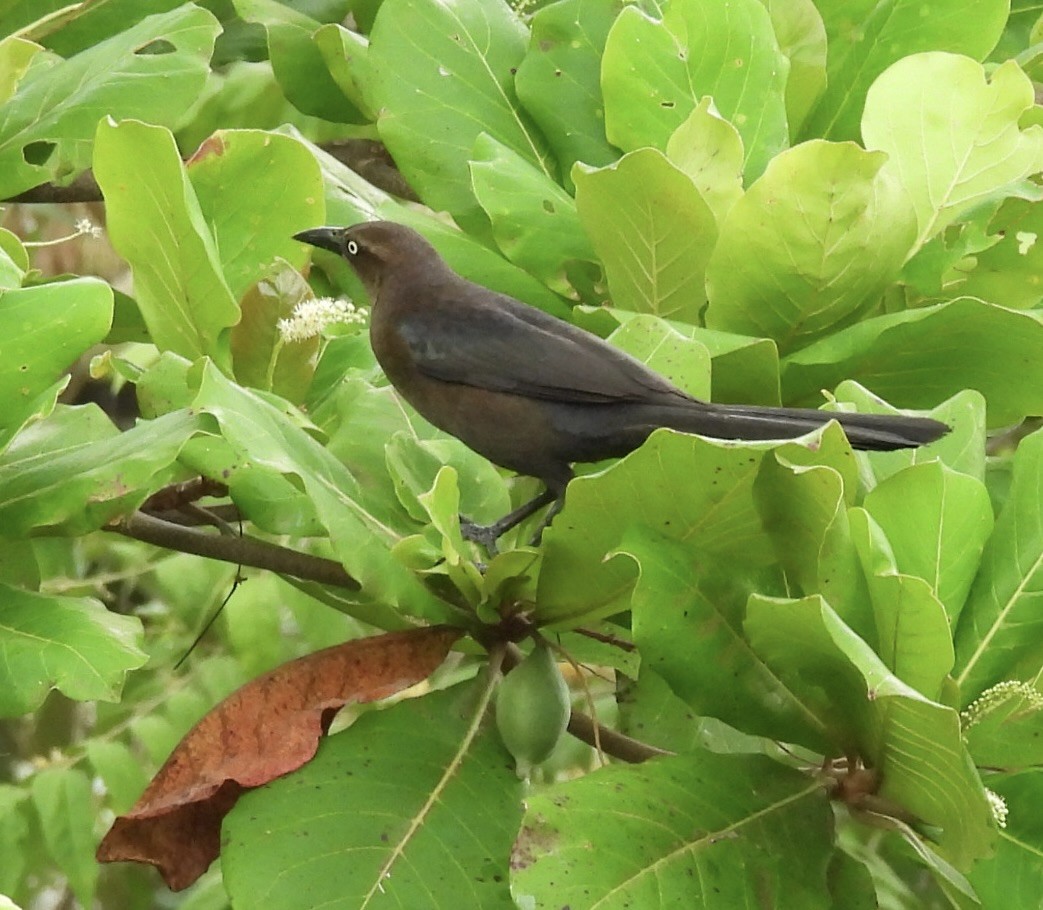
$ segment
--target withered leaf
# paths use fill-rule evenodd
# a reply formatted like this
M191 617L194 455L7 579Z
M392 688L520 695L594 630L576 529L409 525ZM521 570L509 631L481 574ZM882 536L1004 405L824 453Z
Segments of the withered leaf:
M98 861L134 861L155 865L171 890L182 890L194 882L220 853L220 823L245 789L256 787L299 768L312 758L336 711L346 704L373 701L388 697L428 677L441 663L462 631L444 626L382 634L334 646L286 663L246 684L213 709L183 738L132 809L116 820L97 850Z

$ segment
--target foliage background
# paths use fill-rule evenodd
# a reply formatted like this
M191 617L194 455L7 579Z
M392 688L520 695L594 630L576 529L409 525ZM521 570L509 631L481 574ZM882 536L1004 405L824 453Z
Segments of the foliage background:
M567 0L517 11L497 2L416 0L47 3L14 1L0 7L0 197L8 201L0 243L0 893L22 907L423 906L555 906L1036 907L1043 885L1040 586L1043 441L1032 418L1043 413L1040 68L1043 26L1038 3L977 0L960 4ZM523 529L480 574L454 516L492 519L533 492L419 420L388 389L357 326L296 343L279 338L275 322L312 295L296 230L377 217L418 227L461 273L608 337L695 394L719 400L834 407L930 409L954 431L923 451L854 456L835 424L797 444L732 444L658 433L630 457L585 471L538 552ZM490 724L461 756L479 648L459 656L424 697L363 714L301 771L246 797L227 821L222 865L177 899L146 869L97 866L94 846L193 722L240 683L292 657L356 635L440 621L479 631L519 605L588 668L601 721L677 756L570 777L596 760L567 742L526 799ZM142 543L132 519L155 491L201 475L223 483L249 534L340 563L361 590L251 568L184 671L173 666L237 578L237 566ZM310 285L364 297L344 263L316 253ZM39 247L83 214L105 224L106 235ZM843 773L843 759L878 771L866 789ZM984 787L1007 799L1006 827L998 827Z

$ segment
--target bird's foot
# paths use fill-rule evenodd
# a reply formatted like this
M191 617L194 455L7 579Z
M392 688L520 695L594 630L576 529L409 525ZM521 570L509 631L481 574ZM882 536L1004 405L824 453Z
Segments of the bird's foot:
M483 547L491 559L498 555L497 540L503 532L499 522L490 525L480 525L461 515L459 519L461 532L464 539Z

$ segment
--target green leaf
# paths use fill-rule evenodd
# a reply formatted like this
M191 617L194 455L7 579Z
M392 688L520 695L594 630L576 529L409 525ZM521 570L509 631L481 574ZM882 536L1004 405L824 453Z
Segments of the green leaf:
M677 320L666 320L673 330L705 347L712 357L712 400L717 402L779 404L779 364L777 347L772 341L710 330ZM607 337L620 326L632 320L647 318L642 314L609 306L588 307L579 305L572 310L573 322L601 337Z
M816 591L820 578L820 562L829 529L846 507L845 497L854 496L855 478L851 470L842 471L830 465L794 463L777 451L763 461L754 491L766 532L771 535L778 560L786 572L788 582L799 590L809 593ZM854 466L849 460L845 468Z
M352 224L367 220L391 220L405 224L423 233L452 267L471 280L497 291L520 299L556 315L567 316L568 309L557 296L542 283L471 236L449 225L442 219L414 205L407 205L369 183L349 168L292 130L292 135L307 146L319 162L325 185L327 221L333 224ZM315 260L334 275L339 283L362 290L350 268L340 257L319 252Z
M729 212L705 272L709 303L705 323L711 328L775 339L784 354L850 324L878 302L885 289L896 279L916 234L911 211L897 183L883 171L884 155L865 152L853 144L810 141L779 155Z
M6 861L0 869L0 910L20 910L12 903L6 908L2 902L2 895L14 894L22 883L31 850L28 840L29 825L25 808L28 797L27 791L22 787L5 783L0 785L0 846Z
M992 824L982 786L963 744L957 712L925 698L893 675L862 639L846 626L819 596L797 601L766 598L755 594L750 597L744 627L753 648L794 691L801 692L810 709L830 719L830 731L840 751L857 754L880 775L879 796L912 813L924 823L938 829L938 843L944 855L960 869L989 852Z
M300 271L308 260L307 247L292 238L294 233L325 222L321 173L310 151L292 138L259 130L228 130L215 133L195 152L186 170L205 222L213 236L220 261L220 267L234 299L238 301L254 283L260 280L276 259L284 260Z
M582 228L573 199L542 171L503 144L483 133L476 142L470 168L473 192L489 219L497 245L510 260L542 280L550 288L561 295L574 298L578 295L568 280L566 267L577 261L595 263L597 258Z
M510 759L490 726L461 750L475 705L474 686L460 686L364 714L348 729L323 741L314 759L298 771L244 795L225 822L222 867L228 889L247 905L307 909L319 906L406 906L455 910L461 906L509 910L513 908L505 872L520 819L521 786L510 769ZM302 849L301 832L307 832L307 847Z
M25 416L38 396L50 387L79 356L106 337L113 315L113 294L108 285L95 278L84 277L51 284L0 291L0 335L4 344L4 355L0 363L0 401L5 402L0 412L0 428L10 428Z
M362 584L364 601L377 601L390 608L437 622L453 618L448 605L427 591L411 571L394 559L389 549L404 537L392 524L396 516L383 511L384 499L373 502L348 469L310 435L269 402L223 377L212 365L205 367L196 406L218 418L222 435L234 452L238 462L256 465L302 485L330 539L335 553L350 574Z
M827 89L815 106L803 130L803 137L821 137L839 140L858 138L860 121L867 92L876 78L894 62L921 51L952 51L983 60L993 47L1002 31L1009 9L1008 0L969 0L958 5L945 5L931 9L931 15L924 15L924 7L916 0L815 0L824 22L829 51L827 61ZM945 91L948 86L911 82L906 88L911 91L898 102L903 107L907 106L913 90L928 91L937 95Z
M240 320L239 308L223 275L218 250L195 193L186 176L172 136L167 130L131 120L118 124L109 119L98 124L94 172L105 197L109 236L118 252L132 265L136 298L156 347L177 353L191 360L207 354L227 370L230 361L226 329Z
M17 537L46 530L75 535L98 529L115 516L134 510L149 495L183 473L175 460L188 439L203 428L204 420L184 410L152 420L141 420L133 429L120 433L96 405L59 406L52 415L25 428L0 457L0 527L4 537Z
M634 529L625 537L618 550L631 556L640 571L631 602L634 638L642 657L642 678L646 668L664 679L670 687L697 715L716 718L746 733L805 745L822 753L828 749L829 737L822 717L807 709L801 698L752 650L742 634L742 595L702 589L713 572L713 563L683 541L673 540L645 529ZM727 678L727 686L718 684Z
M640 448L601 471L575 479L567 488L565 508L544 535L543 558L535 615L543 621L569 626L622 609L639 572L621 541L632 526L643 525L656 534L681 541L711 568L729 565L739 569L727 576L739 585L747 585L758 572L776 572L773 541L765 534L752 490L763 458L779 444L713 440L659 429ZM805 437L807 444L824 450L829 458L842 458L848 447L836 425ZM801 448L799 443L785 444L783 451Z
M452 467L443 466L439 470L430 489L418 496L418 501L426 510L431 522L442 538L441 550L446 573L471 604L478 604L483 598L483 581L482 574L472 560L469 546L462 538L460 526L460 496L457 472Z
M849 513L850 532L859 555L868 585L876 627L873 642L876 652L889 670L905 683L930 699L941 699L944 681L952 669L954 661L950 622L934 587L923 577L901 572L886 538L867 510L855 509Z
M581 220L605 269L615 307L696 322L704 305L704 270L716 238L715 217L690 179L657 150L649 148L629 153L613 165L596 171L578 164L573 176L577 189L577 207Z
M710 96L703 97L688 116L671 135L666 144L666 152L668 159L691 179L702 198L713 212L718 228L724 221L726 215L743 194L742 173L743 150L741 137L735 127L718 113Z
M785 402L796 404L815 402L822 388L831 388L844 379L854 379L878 395L902 407L931 407L965 388L976 389L987 398L989 426L1005 426L1022 420L1026 415L1043 413L1043 360L1037 355L1043 344L1043 320L1037 314L1009 310L971 298L961 298L935 306L874 317L839 332L785 358L782 377ZM997 370L995 364L1018 364L1018 370Z
M943 53L925 53L903 58L878 77L868 94L861 128L867 148L884 150L889 155L884 171L903 187L915 210L917 222L916 249L978 203L1020 192L1019 182L1043 169L1043 127L1037 125L1021 130L1019 120L1034 104L1033 84L1012 60L999 66L987 83L984 67L969 58ZM909 86L917 86L920 90L911 94Z
M447 210L456 217L473 218L478 211L467 167L476 138L485 132L549 175L551 171L541 136L518 105L513 86L513 72L525 54L526 29L510 8L499 0L460 0L449 5L432 0L384 0L377 15L370 38L368 58L374 81L374 102L382 112L377 122L380 135L410 184L431 208Z
M974 865L968 877L984 908L1002 907L1006 910L1036 910L1043 890L1043 863L1039 862L1043 849L1043 827L1037 808L1043 800L1043 773L1037 768L1014 775L989 777L987 784L1006 800L1010 812L1006 828L999 830L994 857Z
M0 228L0 290L19 288L22 284L26 273L29 269L29 259L26 249L18 236L9 230Z
M528 900L530 906L620 910L631 907L720 907L763 906L825 910L834 906L827 889L825 870L832 853L832 816L820 785L763 757L721 756L702 751L630 766L611 766L529 795L520 839L527 860L516 868L511 886L516 899Z
M21 81L14 96L4 106L4 115L0 124L0 193L4 199L44 182L64 179L89 166L98 118L104 114L117 118L147 118L151 123L173 125L194 102L204 83L219 24L211 13L190 3L175 10L146 18L138 24L64 61L49 55L46 61L40 56ZM154 46L160 53L146 51Z
M792 140L800 135L802 127L816 101L821 97L827 86L828 43L824 22L813 0L767 0L767 6L782 53L788 58L790 65L785 94L789 134Z
M143 665L148 657L140 649L142 631L139 619L112 613L95 599L38 594L0 583L0 716L9 717L22 715L38 708L51 688L57 688L68 697L80 701L101 700L113 702L118 699L128 672Z
M73 892L81 905L90 907L93 903L99 868L94 858L95 843L93 829L95 811L90 782L86 774L75 768L51 768L43 770L34 776L31 783L32 797L48 852L66 877Z
M602 55L609 29L624 6L623 0L561 0L538 9L531 19L531 37L529 47L517 70L515 84L519 99L545 135L558 160L562 174L567 176L577 160L595 167L609 164L618 157L618 151L606 140L601 85Z
M1043 300L1043 202L1012 198L1005 200L989 224L990 237L995 244L975 256L973 267L957 287L961 292L1014 309L1036 308Z
M320 26L314 33L313 39L331 76L341 91L368 121L376 120L378 112L371 103L372 81L368 63L368 39L354 31L345 28L337 22ZM344 119L344 114L340 113L336 119Z
M779 49L769 15L758 0L708 4L693 0L676 0L668 5L661 20L653 19L633 5L623 10L610 30L605 47L602 74L608 140L628 152L648 145L664 150L671 134L682 124L700 99L711 94L721 115L738 129L746 152L745 174L752 181L786 144L788 132L784 100L788 61Z
M1037 665L1043 653L1043 612L1040 608L1043 596L1043 515L1040 510L1043 482L1043 432L1038 431L1022 440L1015 455L1013 480L1008 497L987 545L956 631L957 676L964 705L987 687L1010 676L1019 662L1030 660Z
M288 341L283 339L278 328L280 319L288 319L297 305L314 298L306 281L294 266L278 258L264 276L241 297L242 320L232 328L230 342L236 379L243 385L274 392L295 403L301 402L307 394L315 368L315 360L319 347L319 337Z
M688 338L658 317L640 314L624 322L608 339L613 345L637 358L690 395L705 399L710 397L710 355L705 346L697 340Z
M1006 771L1043 767L1043 696L1036 687L1025 683L1004 682L988 690L964 712L964 738L977 766Z
M965 389L923 414L948 425L952 429L938 441L918 448L868 453L860 461L859 467L864 486L869 490L888 477L912 465L937 458L949 468L986 483L986 404L982 394L972 389ZM874 413L901 413L854 381L844 381L837 386L835 393L838 402L853 404L859 412Z
M41 46L23 37L9 34L0 43L0 104L5 104L10 101L18 86L28 70L32 60L38 53L44 50Z
M104 783L108 804L114 812L122 814L130 809L148 786L149 776L139 757L128 746L121 742L98 739L90 739L86 745L88 757L93 771Z
M866 496L865 508L882 530L891 546L898 571L924 579L944 605L951 625L955 628L993 526L993 513L986 488L980 480L951 470L937 460L912 466L887 478Z
M333 76L316 41L316 35L323 23L289 5L270 0L233 0L236 12L243 20L263 25L267 33L269 58L278 81L289 101L302 112L330 121L356 123L366 122L366 118L345 94ZM345 3L337 14L338 19L344 16Z

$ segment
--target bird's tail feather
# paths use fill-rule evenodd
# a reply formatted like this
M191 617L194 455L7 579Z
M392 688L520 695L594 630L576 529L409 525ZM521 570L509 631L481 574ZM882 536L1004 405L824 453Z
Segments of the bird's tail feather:
M807 409L767 407L763 406L709 404L703 409L678 409L673 417L662 424L677 430L723 439L763 440L792 438L809 432L834 419L840 423L853 447L857 449L883 451L918 446L934 441L950 431L947 425L933 419L909 416L830 412Z

